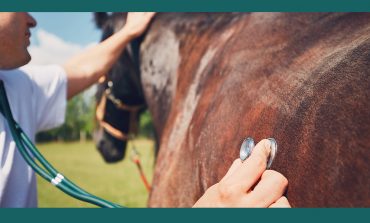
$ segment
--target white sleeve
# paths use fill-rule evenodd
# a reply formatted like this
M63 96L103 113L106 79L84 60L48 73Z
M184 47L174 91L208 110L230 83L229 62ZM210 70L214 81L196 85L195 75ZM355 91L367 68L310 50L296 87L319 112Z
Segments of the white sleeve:
M65 70L61 66L55 65L48 66L26 66L22 68L30 77L32 81L32 103L35 110L36 122L36 130L37 132L46 130L57 127L63 123L65 118L65 114L67 101L67 76Z

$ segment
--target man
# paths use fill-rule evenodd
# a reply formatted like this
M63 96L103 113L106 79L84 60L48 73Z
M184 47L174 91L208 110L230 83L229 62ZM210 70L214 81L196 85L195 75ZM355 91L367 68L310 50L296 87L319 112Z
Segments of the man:
M126 25L118 32L100 44L72 58L63 66L56 65L15 69L28 63L31 59L27 49L30 43L29 39L30 33L29 29L36 26L36 21L27 13L0 13L0 70L0 79L4 81L12 112L15 119L31 139L35 140L35 134L39 131L53 128L61 124L64 120L66 101L93 84L101 77L106 74L118 58L124 48L131 40L144 32L154 13L128 13ZM287 186L287 179L276 171L266 170L266 164L270 151L270 143L267 139L257 144L251 157L244 162L237 159L233 164L223 179L217 184L209 188L194 206L199 207L218 207L233 206L244 207L248 206L267 207L290 207L287 199L282 196ZM0 207L37 207L36 181L35 174L18 152L4 117L0 115Z

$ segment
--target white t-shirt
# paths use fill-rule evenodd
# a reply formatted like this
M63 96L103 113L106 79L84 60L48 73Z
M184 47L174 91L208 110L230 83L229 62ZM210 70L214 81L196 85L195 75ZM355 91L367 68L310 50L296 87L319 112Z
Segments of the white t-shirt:
M45 130L56 127L64 122L66 106L67 90L67 80L65 72L62 67L55 65L50 66L24 67L20 69L8 71L4 71L0 70L0 79L3 80L10 105L14 118L33 142L35 139L35 134L39 131ZM0 114L0 207L37 207L37 200L36 179L35 174L31 168L26 163L16 147L4 116Z

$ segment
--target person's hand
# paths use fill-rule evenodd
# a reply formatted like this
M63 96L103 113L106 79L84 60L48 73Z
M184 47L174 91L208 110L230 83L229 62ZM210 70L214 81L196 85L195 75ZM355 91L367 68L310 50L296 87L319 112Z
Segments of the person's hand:
M136 37L141 35L146 29L148 26L148 25L155 14L155 12L129 12L127 15L126 23L124 27L124 28L132 37Z
M266 139L259 142L254 149L250 157L243 162L239 159L235 160L226 174L220 182L208 188L204 195L197 201L193 207L290 207L288 200L283 196L289 181L281 174L272 170L266 170L267 161L271 150L270 148L271 142Z

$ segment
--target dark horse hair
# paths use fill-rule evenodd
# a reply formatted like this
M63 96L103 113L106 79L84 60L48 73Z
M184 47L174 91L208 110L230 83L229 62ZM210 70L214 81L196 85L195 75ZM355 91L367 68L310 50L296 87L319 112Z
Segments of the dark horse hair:
M139 113L146 109L145 99L141 85L139 63L139 48L141 39L137 38L130 43L122 53L117 61L107 75L104 81L98 84L96 96L97 103L97 107L101 106L103 111L101 119L97 123L97 129L95 135L96 146L106 162L110 163L119 161L124 159L128 138L118 138L102 125L103 123L127 136L137 129L135 127L138 123ZM104 12L98 12L94 14L96 26L103 31L102 41L108 38L123 26L125 21L125 13L113 13L109 14ZM131 108L138 108L132 110Z

